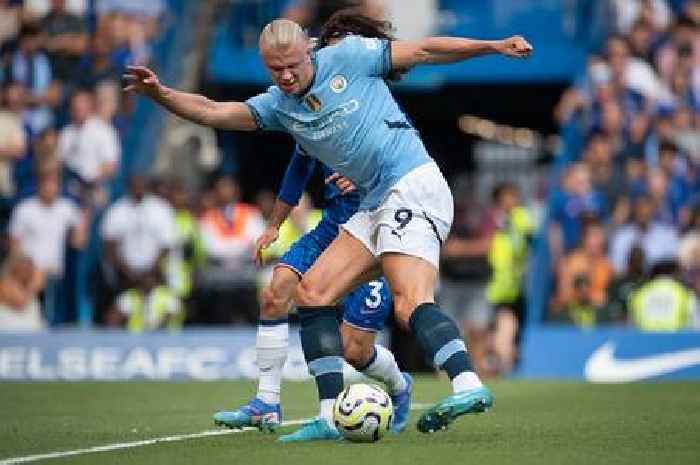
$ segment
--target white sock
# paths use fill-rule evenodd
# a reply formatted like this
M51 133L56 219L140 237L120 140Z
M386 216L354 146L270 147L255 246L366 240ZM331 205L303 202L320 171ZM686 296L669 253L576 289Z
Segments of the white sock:
M400 370L391 351L379 345L375 345L376 355L374 361L361 372L369 377L382 382L385 384L390 394L396 394L406 389L407 383L402 375Z
M257 397L264 402L270 404L280 404L281 381L283 368L287 358L288 350L288 340L289 326L285 319L284 322L268 325L258 325L256 344L257 363L259 370L259 379Z
M343 365L343 378L344 386L348 386L354 384L362 383L366 383L371 382L369 378L361 372L357 371L353 366L345 362Z
M465 391L474 389L484 386L476 373L471 371L467 371L461 373L455 377L452 381L453 389L454 393L464 392Z
M333 410L335 399L321 399L320 402L320 410L319 417L325 419L331 427L335 428L333 417Z

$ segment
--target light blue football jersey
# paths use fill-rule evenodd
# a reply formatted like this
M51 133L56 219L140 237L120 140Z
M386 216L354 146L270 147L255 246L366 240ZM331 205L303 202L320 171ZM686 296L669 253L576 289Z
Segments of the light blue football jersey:
M384 200L392 186L413 169L432 161L419 135L393 97L384 79L391 70L391 46L387 40L350 36L334 45L318 50L313 57L316 71L313 83L307 93L302 96L286 95L277 86L270 87L266 93L255 96L247 101L261 129L267 131L282 131L291 134L305 152L353 181L366 195L360 205L361 210L374 209Z

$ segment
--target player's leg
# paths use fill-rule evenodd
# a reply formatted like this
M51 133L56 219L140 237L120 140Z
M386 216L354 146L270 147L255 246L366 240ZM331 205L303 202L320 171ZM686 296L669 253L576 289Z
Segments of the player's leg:
M437 367L445 371L451 381L454 394L444 399L423 414L418 424L419 431L430 432L445 428L452 421L462 414L482 412L490 407L493 401L490 392L483 385L475 372L467 355L465 344L455 323L441 312L432 295L432 291L438 270L431 264L420 258L396 253L382 255L382 262L385 274L391 285L395 300L395 312L398 322L413 332L419 345L429 360Z
M382 279L369 282L357 288L343 300L343 322L341 329L345 360L366 376L384 383L392 399L394 410L392 425L392 432L402 432L407 425L410 414L412 387L413 382L409 374L401 372L391 351L380 345L375 344L376 333L384 328L386 320L390 315L393 307L392 298L386 280Z
M398 322L413 332L422 350L435 366L447 372L452 384L454 393L423 414L418 425L419 430L426 432L444 428L451 421L462 414L482 411L492 404L491 393L482 384L475 372L467 355L465 343L455 323L441 311L434 298L434 291L437 280L441 244L449 231L452 219L452 197L448 186L436 165L430 164L414 170L397 184L388 198L374 214L373 223L377 225L377 238L376 251L380 256L383 272L390 284L394 300L394 310Z
M351 289L355 287L359 278L374 269L377 264L376 258L364 243L342 230L339 235L323 253L303 278L297 289L295 298L299 315L301 344L310 373L315 377L320 403L320 413L318 419L294 433L279 438L284 442L332 439L338 438L339 435L333 424L333 403L343 388L343 351L337 316L336 302Z
M269 404L279 404L282 373L287 358L289 329L288 322L288 314L291 307L294 290L301 277L293 270L286 266L278 266L274 269L271 283L263 290L261 310L256 339L256 357L259 373L257 397Z
M278 266L274 269L271 283L263 290L260 316L256 338L256 356L259 373L257 396L247 404L233 411L219 411L214 416L215 424L232 428L240 428L248 426L255 426L267 430L273 430L280 424L282 414L280 404L281 381L283 368L288 355L288 314L295 289L300 280L298 273L287 266Z

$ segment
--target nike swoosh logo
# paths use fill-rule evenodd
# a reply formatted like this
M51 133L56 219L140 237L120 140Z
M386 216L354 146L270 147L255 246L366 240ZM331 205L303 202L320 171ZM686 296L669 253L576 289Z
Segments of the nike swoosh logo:
M615 343L608 341L591 354L585 365L585 377L588 381L604 383L619 383L639 381L669 373L700 364L700 348L682 350L669 353L626 360L616 359L614 354L615 350Z

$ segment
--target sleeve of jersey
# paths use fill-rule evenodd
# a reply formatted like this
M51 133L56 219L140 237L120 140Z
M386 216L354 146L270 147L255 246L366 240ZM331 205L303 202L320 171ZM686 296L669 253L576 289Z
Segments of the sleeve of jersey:
M271 87L266 93L260 94L249 99L244 103L248 106L256 121L257 126L259 130L268 131L274 131L283 130L283 127L280 123L275 110L277 103L277 98Z
M361 70L365 75L375 77L384 78L390 74L392 68L391 47L390 41L384 39L370 38L355 36L350 36L342 41L340 45L340 54L343 55L344 60L353 70Z
M308 182L312 176L316 163L314 159L302 153L300 148L297 145L291 159L284 176L278 195L279 199L290 205L298 205L300 199Z

